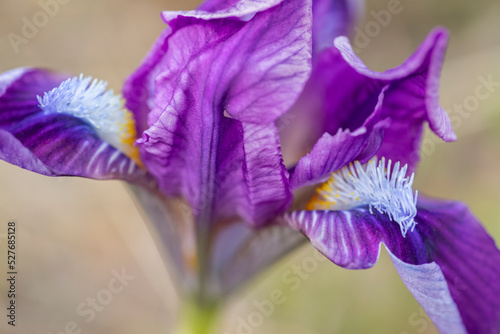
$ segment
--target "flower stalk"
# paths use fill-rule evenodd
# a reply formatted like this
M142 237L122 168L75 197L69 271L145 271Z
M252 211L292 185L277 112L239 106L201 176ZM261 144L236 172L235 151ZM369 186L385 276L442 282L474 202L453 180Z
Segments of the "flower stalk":
M212 302L206 302L202 303L195 299L188 299L180 310L179 320L175 329L171 332L174 334L216 334L219 322L219 314L220 308L218 303Z

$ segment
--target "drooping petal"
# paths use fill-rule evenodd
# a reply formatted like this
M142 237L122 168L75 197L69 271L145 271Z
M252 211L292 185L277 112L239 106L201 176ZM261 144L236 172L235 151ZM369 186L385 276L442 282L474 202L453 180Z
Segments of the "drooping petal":
M288 224L294 229L302 231L310 240L311 244L337 265L350 269L366 269L372 267L378 260L380 249L380 243L384 242L398 257L402 257L411 263L425 263L429 261L424 241L419 233L409 233L404 239L397 223L390 221L388 217L378 213L370 214L367 208L348 211L297 211L290 213L287 217Z
M417 265L406 263L392 254L390 250L386 248L396 269L404 283L415 298L421 305L442 333L457 334L466 334L467 332L456 304L451 295L450 289L441 269L438 264L434 262Z
M343 167L356 160L364 163L374 156L381 146L384 136L384 130L389 127L390 123L387 119L381 120L380 118L384 95L384 91L381 91L377 105L373 113L365 122L362 126L352 132L349 129L345 130L340 130L334 135L325 132L315 145L310 153L300 159L291 174L290 182L293 189L303 186L315 184L323 181L329 177L331 173Z
M37 97L60 85L66 76L43 70L23 68L0 74L0 159L31 171L50 176L79 176L100 179L121 179L145 185L151 185L153 181L149 175L130 158L100 138L93 127L85 121L69 114L44 112L40 107Z
M426 310L439 329L444 333L497 333L500 329L500 252L492 239L463 203L432 200L420 197L417 207L416 229L403 237L397 224L384 215L377 212L370 214L368 210L361 208L348 211L303 211L293 212L285 218L291 227L304 233L315 247L336 264L349 269L363 269L372 267L378 259L381 243L385 244L401 277L415 297Z
M359 17L363 6L362 2L358 0L313 0L313 49L315 54L319 54L323 50L331 47L335 38L339 36L348 36L354 24Z
M346 38L340 37L335 41L336 47L325 50L316 60L311 77L296 105L284 116L291 120L290 124L282 129L281 136L284 147L290 146L297 147L299 151L307 152L324 132L335 134L339 128L354 131L361 126L372 113L378 97L382 89L387 86L380 117L391 119L391 125L385 132L384 140L377 156L384 157L409 165L409 172L414 171L419 159L419 148L424 122L429 122L431 129L446 142L456 140L447 114L438 104L439 73L441 68L447 41L447 32L441 29L435 29L428 37L417 51L402 65L390 70L380 73L368 70L352 51ZM297 156L290 152L284 151L285 161L297 161ZM304 133L304 129L308 129L309 133Z
M174 32L168 39L168 48L161 63L165 66L156 79L156 104L149 116L150 127L139 141L146 166L159 180L161 188L165 194L184 196L200 217L202 225L216 219L241 217L250 223L260 225L275 214L287 209L291 199L286 170L283 165L279 148L279 140L273 120L295 100L308 75L310 56L310 4L302 0L292 0L258 13L249 21L226 19L209 20L180 16L169 22Z

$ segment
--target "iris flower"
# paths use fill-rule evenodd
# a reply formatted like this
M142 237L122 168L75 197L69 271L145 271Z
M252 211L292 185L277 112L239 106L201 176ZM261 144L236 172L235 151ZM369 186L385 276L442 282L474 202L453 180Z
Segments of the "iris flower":
M447 32L440 28L434 30L411 57L400 66L381 73L369 70L353 52L345 35L356 14L356 2L336 0L260 0L206 1L195 11L162 13L167 27L135 73L124 83L123 98L106 89L105 82L82 76L72 77L41 69L18 68L0 75L0 159L28 170L50 176L77 176L98 179L119 179L129 182L154 224L169 255L184 291L200 305L216 301L304 240L303 234L320 252L337 265L351 269L367 269L376 263L383 243L403 281L442 333L498 333L500 329L500 253L494 241L464 204L417 195L412 186L424 124L445 141L456 140L447 115L438 102L439 75L447 42Z

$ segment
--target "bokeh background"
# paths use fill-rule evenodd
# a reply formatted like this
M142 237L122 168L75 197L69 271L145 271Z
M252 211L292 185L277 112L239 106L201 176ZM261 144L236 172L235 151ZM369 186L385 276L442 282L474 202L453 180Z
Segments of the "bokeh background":
M179 298L143 220L123 185L116 181L101 182L74 178L51 178L40 176L0 162L0 285L0 333L65 333L65 326L73 320L84 333L166 333L177 316ZM268 299L274 289L282 289L286 299L252 333L394 333L398 334L438 333L403 284L384 252L374 269L362 271L348 271L317 260L317 267L307 278L301 279L299 288L293 291L281 278L295 265L300 265L312 257L315 252L310 246L304 246L265 272L231 299L223 320L223 333L238 333L237 326L255 310L254 303ZM161 10L189 9L197 7L198 1L158 0L126 1L72 0L61 6L57 12L16 54L6 37L9 32L20 34L23 17L30 18L42 9L37 1L0 0L0 71L22 66L42 66L76 74L83 73L106 80L118 92L124 80L137 66L164 26L159 16ZM461 104L474 94L482 76L500 83L500 3L496 1L440 0L401 0L402 12L392 16L389 23L358 53L372 69L383 70L398 65L414 50L435 25L444 25L451 31L451 38L441 84L441 104L451 114L456 114L453 104ZM444 145L429 135L425 142L421 167L416 178L416 187L420 192L467 202L497 242L500 243L500 154L500 86L466 117L461 117L455 128L459 142ZM6 224L11 218L18 222L18 303L17 324L15 328L6 325L6 283L3 276L6 271ZM76 313L77 306L107 288L114 271L123 269L135 278L88 322ZM356 26L363 31L374 18L370 11L379 11L387 8L389 0L370 0L364 17Z

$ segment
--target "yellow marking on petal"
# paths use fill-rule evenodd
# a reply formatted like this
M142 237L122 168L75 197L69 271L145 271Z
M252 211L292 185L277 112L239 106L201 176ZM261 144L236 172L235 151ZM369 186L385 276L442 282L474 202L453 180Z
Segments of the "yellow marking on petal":
M330 194L334 192L334 176L332 173L331 177L317 188L316 193L306 205L306 210L327 210L336 205L337 201L330 199L326 199L323 194ZM340 194L336 194L336 198L340 198Z
M337 202L332 202L326 201L319 195L317 194L313 196L313 197L306 205L305 209L308 210L324 210L329 208L331 204L335 205L336 203Z
M308 210L315 210L317 205L320 200L320 198L316 195L314 195L312 199L307 203L305 209Z
M135 123L132 113L130 111L126 110L125 116L122 124L118 124L121 134L120 142L123 144L123 150L126 155L137 163L141 167L143 167L143 164L141 160L138 148L133 144L137 138L137 134L136 130Z
M189 271L194 272L198 271L199 267L199 265L198 256L197 256L195 251L194 250L190 252L187 252L189 253L183 255L183 259L185 264L185 266Z
M389 219L398 223L404 238L408 231L413 231L416 224L415 219L417 212L416 206L418 193L412 190L414 175L407 176L407 164L401 168L401 163L397 161L391 169L392 163L389 159L387 166L383 157L380 161L375 158L363 166L358 161L332 173L330 179L318 187L315 194L306 206L307 210L349 210L364 206L372 213L374 209L381 213L387 214ZM333 181L333 174L336 178L335 185Z

